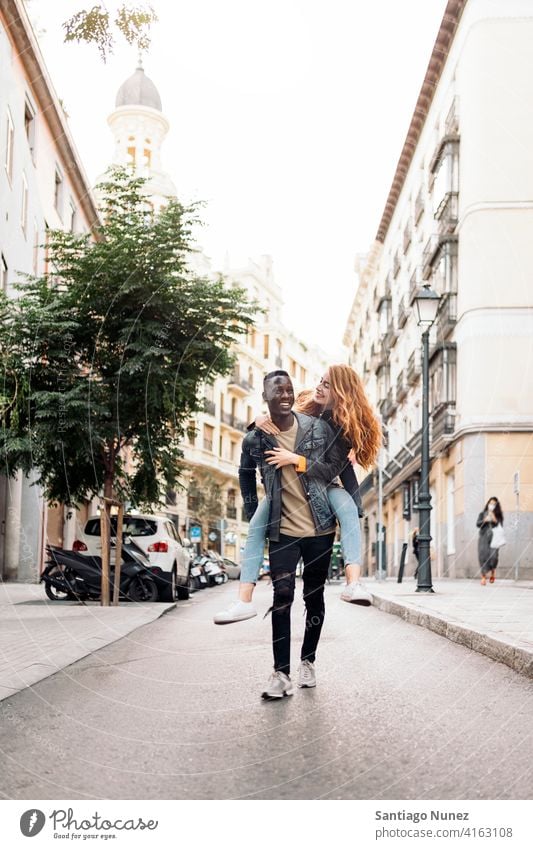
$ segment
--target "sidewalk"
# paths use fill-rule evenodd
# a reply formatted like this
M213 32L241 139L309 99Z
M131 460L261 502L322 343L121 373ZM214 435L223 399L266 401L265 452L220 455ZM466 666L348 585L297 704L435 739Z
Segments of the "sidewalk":
M167 611L174 608L175 604L150 603L138 604L123 602L117 607L102 608L96 601L84 605L75 601L49 601L45 595L44 585L32 584L0 583L0 700L7 698L15 693L48 677L98 649L127 635L136 629L157 619Z
M433 580L434 594L416 593L416 584L412 578L408 578L400 585L393 578L382 582L367 580L366 587L374 596L374 605L385 612L400 616L407 621L429 629L450 640L505 664L520 673L533 678L533 581L516 582L509 580L498 580L492 585L481 586L479 580Z

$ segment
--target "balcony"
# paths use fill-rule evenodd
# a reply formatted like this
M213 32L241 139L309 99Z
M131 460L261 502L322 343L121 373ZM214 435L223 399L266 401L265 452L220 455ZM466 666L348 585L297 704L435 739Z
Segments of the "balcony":
M382 308L384 303L391 300L391 279L388 275L384 282L378 284L374 296L374 308L379 312Z
M415 199L414 210L414 221L416 225L419 222L424 210L424 195L423 190L421 187Z
M408 250L411 243L412 235L411 221L409 221L406 225L403 232L403 240L402 245L403 249L403 253L406 254Z
M458 193L450 191L445 194L436 211L434 217L438 222L439 233L451 234L455 231L458 221Z
M378 403L378 407L383 420L388 420L394 412L396 408L396 404L393 400L393 394L392 390L389 390L386 397Z
M417 348L410 356L408 362L406 379L407 377L407 383L410 387L416 383L421 372L421 352Z
M432 426L432 441L434 442L441 437L453 434L455 427L455 402L447 402L439 404L431 413Z
M203 439L203 448L205 451L212 452L213 450L213 440L205 437Z
M240 376L239 372L234 372L231 376L228 381L228 389L239 395L243 397L247 396L252 390L253 388L249 383Z
M408 393L408 386L405 379L404 371L402 370L398 376L396 384L396 399L398 403L404 400Z
M245 433L247 429L247 423L240 420L237 417L230 413L222 411L221 416L221 422L226 425L243 433Z
M392 265L392 272L394 279L398 276L401 266L401 261L400 252L397 250L393 258Z
M398 338L398 331L395 325L393 320L391 320L388 325L383 341L383 347L387 355L394 346Z
M422 276L423 280L428 279L431 273L432 267L438 253L441 242L440 234L436 233L430 236L424 248L422 258Z
M398 328L401 329L405 326L409 315L408 308L406 305L406 301L404 296L400 301L398 309Z
M448 136L455 136L459 135L458 105L458 97L455 96L448 114L445 121L445 134Z
M216 407L214 402L205 398L203 400L203 411L208 414L214 416L215 414Z
M420 285L416 271L411 275L410 281L409 296L409 305L412 305L413 302Z
M457 320L457 293L445 292L441 297L437 318L437 335L439 342L447 339L455 327Z
M237 510L236 506L232 506L228 505L226 507L226 518L236 520L237 516Z
M447 133L441 138L437 144L432 158L429 165L430 178L430 182L435 179L436 174L445 156L452 155L458 150L459 136L457 132L453 132L451 133Z

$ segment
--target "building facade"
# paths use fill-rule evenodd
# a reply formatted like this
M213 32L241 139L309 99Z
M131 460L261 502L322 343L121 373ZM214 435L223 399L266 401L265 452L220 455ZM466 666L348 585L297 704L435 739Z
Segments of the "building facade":
M533 171L530 154L533 143L533 114L529 106L533 98L533 8L523 0L449 0L374 244L366 257L359 260L358 285L344 340L353 366L361 373L384 421L385 445L382 455L383 524L386 530L386 558L389 575L397 573L402 545L417 524L416 502L420 468L421 418L421 334L412 309L417 287L428 283L440 297L439 312L430 337L431 496L432 569L434 577L472 577L478 574L476 517L490 496L497 495L503 506L507 544L500 554L500 576L533 578L533 552L529 543L533 534L533 290ZM363 485L365 510L365 564L370 572L375 568L378 519L378 474L375 470Z
M63 110L49 77L33 31L21 0L1 0L0 7L0 275L3 290L10 296L17 295L13 285L20 280L22 274L41 274L46 266L46 234L49 229L66 229L76 232L90 232L98 220L98 213L86 178L72 139ZM46 510L39 487L31 485L37 476L8 478L2 475L0 479L0 552L1 578L7 580L34 580L39 574L46 539L60 543L73 529L73 515L62 508Z

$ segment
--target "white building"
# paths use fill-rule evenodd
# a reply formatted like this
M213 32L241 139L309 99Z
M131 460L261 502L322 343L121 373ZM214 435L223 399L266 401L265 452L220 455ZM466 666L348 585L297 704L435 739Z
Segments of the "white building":
M533 178L531 151L533 147L533 5L527 0L450 0L444 15L378 231L368 257L360 263L358 288L344 337L353 365L364 377L371 395L379 405L388 435L384 487L388 566L391 573L398 568L401 544L419 520L414 509L420 465L421 405L420 366L420 334L411 307L417 287L426 282L441 296L439 315L431 337L430 371L432 534L434 576L473 576L478 574L476 517L490 496L495 495L502 501L508 543L500 557L500 575L513 576L518 563L521 577L533 576L533 553L529 544L533 531ZM378 498L368 479L364 499L369 518L366 524L366 565L373 570Z
M48 74L33 31L21 0L5 0L0 6L0 280L4 292L14 296L13 286L22 273L39 274L45 270L46 252L43 247L48 229L61 228L87 233L96 223L98 215L90 189L72 139L65 116ZM62 542L69 520L62 510L46 511L39 488L20 475L15 478L0 477L0 553L1 575L4 579L30 580L37 577L47 536L54 542Z

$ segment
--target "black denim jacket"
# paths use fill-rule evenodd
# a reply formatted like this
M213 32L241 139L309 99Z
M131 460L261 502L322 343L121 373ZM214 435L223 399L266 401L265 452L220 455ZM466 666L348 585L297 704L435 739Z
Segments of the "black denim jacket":
M327 496L327 488L344 470L348 463L346 443L324 420L299 413L293 413L298 422L294 451L306 457L307 468L305 473L297 473L308 501L317 533L323 532L335 525L335 516L331 509ZM279 445L274 437L255 427L243 440L239 472L239 481L246 514L250 521L258 504L256 470L260 470L262 480L270 506L268 537L275 542L279 539L281 515L281 471L266 462L265 452Z
M350 494L356 505L360 517L364 517L364 511L362 506L362 502L359 490L359 484L351 462L347 462L345 466L339 475L343 488ZM340 433L338 428L334 423L332 419L332 414L330 410L326 410L321 414L320 418L327 423L340 441L344 443L347 457L351 447L347 440Z

